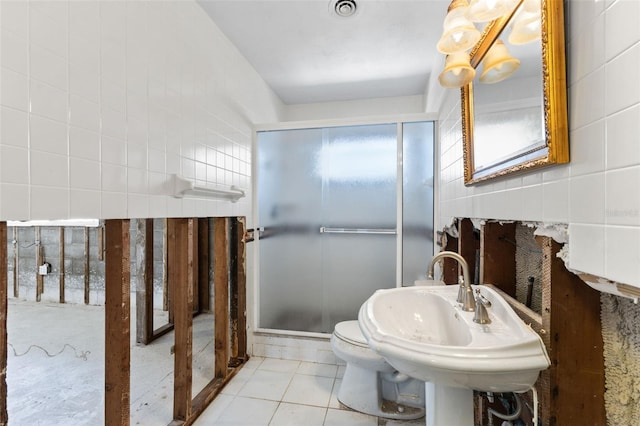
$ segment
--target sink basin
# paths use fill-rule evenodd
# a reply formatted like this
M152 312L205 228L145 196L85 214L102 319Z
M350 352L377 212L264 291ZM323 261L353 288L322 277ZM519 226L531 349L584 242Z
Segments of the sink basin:
M435 287L407 287L376 291L362 306L359 313L359 324L370 347L381 355L400 372L421 380L448 387L497 392L526 391L534 384L540 371L548 367L550 362L541 338L517 316L504 299L490 287L478 286L483 294L492 304L487 308L491 323L484 325L473 322L474 312L464 312L456 301L458 286L439 286Z

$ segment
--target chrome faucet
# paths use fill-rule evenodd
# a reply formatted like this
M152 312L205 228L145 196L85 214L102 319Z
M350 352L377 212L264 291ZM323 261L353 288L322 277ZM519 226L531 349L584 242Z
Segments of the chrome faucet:
M479 288L477 288L475 297L476 303L475 315L474 316L473 321L479 324L490 324L491 322L486 308L491 307L491 302L482 295Z
M475 312L476 304L471 286L471 282L469 276L469 272L468 265L465 259L457 253L449 251L443 251L436 254L432 259L428 269L428 279L433 279L433 271L435 263L442 258L451 258L457 261L461 266L463 274L459 279L458 283L460 285L458 293L457 302L462 303L462 310L469 312Z

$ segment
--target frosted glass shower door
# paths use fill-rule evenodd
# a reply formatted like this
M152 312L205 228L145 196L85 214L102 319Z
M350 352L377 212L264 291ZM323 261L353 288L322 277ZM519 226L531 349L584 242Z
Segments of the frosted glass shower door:
M331 128L325 129L322 155L323 181L322 225L324 231L321 236L323 287L323 332L332 332L334 325L339 321L356 319L359 308L377 289L396 287L396 265L397 157L397 126L393 124Z
M258 210L259 224L264 230L259 240L259 328L330 333L336 323L345 319L355 319L360 306L376 289L396 287L396 242L397 128L395 124L259 132L257 145L258 161Z

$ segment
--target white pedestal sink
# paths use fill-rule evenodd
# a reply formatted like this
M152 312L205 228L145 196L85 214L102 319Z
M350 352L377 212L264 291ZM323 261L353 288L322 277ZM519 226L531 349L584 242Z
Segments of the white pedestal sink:
M525 392L534 384L540 371L548 367L550 362L542 341L538 335L520 319L499 294L488 287L478 286L492 305L488 310L491 323L484 325L473 322L474 313L462 311L456 301L458 286L437 287L407 287L376 291L362 306L359 313L359 324L370 348L379 353L398 371L426 382L427 407L426 426L473 425L472 390L499 392Z

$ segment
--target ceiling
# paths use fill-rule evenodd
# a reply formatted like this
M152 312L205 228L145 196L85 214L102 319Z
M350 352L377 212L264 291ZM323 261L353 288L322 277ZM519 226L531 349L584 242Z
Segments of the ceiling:
M438 73L443 61L435 48L449 4L449 0L355 0L358 8L352 17L339 17L334 10L335 0L198 0L207 13L258 72L285 104L300 104L423 94L431 73Z

